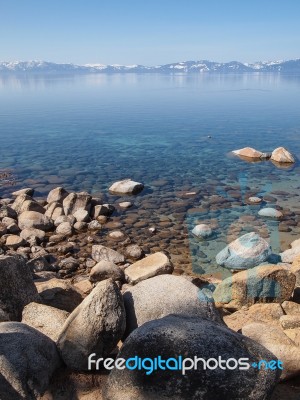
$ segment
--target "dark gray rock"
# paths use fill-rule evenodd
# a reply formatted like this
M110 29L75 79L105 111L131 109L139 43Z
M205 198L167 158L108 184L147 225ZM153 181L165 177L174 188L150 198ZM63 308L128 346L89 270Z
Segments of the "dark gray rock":
M46 390L53 372L60 366L61 362L54 342L46 336L33 328L18 322L2 322L0 326L0 398L4 400L37 400Z
M126 321L125 312L122 296L116 284L111 280L107 280L99 283L93 290L71 314L66 321L64 325L57 344L63 359L67 366L75 370L88 370L88 356L95 352L100 357L105 357L113 350L123 335Z
M26 260L21 256L17 255L15 256L0 256L0 308L8 314L11 320L21 320L23 308L29 303L33 301L38 301L39 299L38 293L34 284L30 268L26 264Z
M203 362L199 361L196 369L190 369L183 375L181 370L165 370L157 369L147 376L145 370L113 369L110 375L103 393L103 400L160 400L164 399L181 400L264 400L269 399L281 372L250 367L248 370L214 368L216 369L203 369ZM262 346L240 334L236 333L224 326L213 321L199 318L171 315L161 319L148 322L133 332L126 340L117 357L127 359L137 356L141 358L154 358L160 356L164 359L181 357L194 359L195 356L205 360L222 357L222 360L246 358L252 363L262 360L271 360L277 358ZM215 362L209 364L214 366ZM229 365L233 365L232 361Z

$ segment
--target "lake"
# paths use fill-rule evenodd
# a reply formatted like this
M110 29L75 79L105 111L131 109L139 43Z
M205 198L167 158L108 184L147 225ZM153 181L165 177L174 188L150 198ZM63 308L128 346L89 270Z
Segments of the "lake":
M286 147L299 159L300 153L300 76L258 73L230 75L198 74L182 75L146 74L108 74L68 76L0 76L0 169L10 169L16 177L16 185L0 187L0 196L5 197L18 188L33 187L37 198L45 198L50 189L63 185L68 191L84 191L103 196L104 201L117 205L120 197L109 195L108 188L114 181L129 177L146 185L144 191L135 197L121 197L135 203L128 211L117 208L110 227L100 232L105 243L107 229L119 228L148 252L164 250L169 253L178 273L191 270L195 273L225 277L229 271L215 265L215 255L230 241L244 233L255 230L269 238L275 253L287 248L290 242L300 236L299 171L298 162L289 168L279 168L270 161L249 163L231 155L232 150L247 146L268 152L280 146ZM210 222L215 234L210 240L200 241L191 235L192 226L200 222ZM280 221L265 220L257 216L258 209L267 205L280 207L285 217ZM247 204L248 195L260 195L265 201L256 207ZM152 236L147 229L153 225L158 229Z

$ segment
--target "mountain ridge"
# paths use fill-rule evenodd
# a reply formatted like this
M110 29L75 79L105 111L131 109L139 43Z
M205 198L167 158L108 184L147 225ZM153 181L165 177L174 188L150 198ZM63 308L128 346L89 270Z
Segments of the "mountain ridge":
M88 64L80 65L69 63L56 63L45 61L26 61L0 62L0 73L126 73L130 72L143 73L190 73L240 73L263 72L296 73L300 73L300 59L294 59L292 60L268 61L261 61L254 63L244 63L237 61L232 61L223 63L205 60L193 61L186 61L160 65L155 66L133 65L122 65L114 64L110 65L96 64Z

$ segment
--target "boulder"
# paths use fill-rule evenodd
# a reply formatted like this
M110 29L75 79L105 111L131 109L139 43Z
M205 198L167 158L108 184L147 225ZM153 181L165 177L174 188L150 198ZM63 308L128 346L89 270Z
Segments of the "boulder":
M192 234L199 238L207 238L211 236L213 232L211 228L208 225L204 224L199 224L195 226L192 231Z
M72 215L79 209L84 209L88 211L90 211L92 197L87 193L86 192L82 192L80 193L70 193L63 201L63 206L65 215Z
M32 228L39 229L44 231L48 231L52 229L53 225L52 221L45 215L38 212L32 211L26 211L19 215L18 222L20 229L23 230L27 228Z
M283 216L282 212L273 208L269 207L265 207L267 208L261 208L263 209L259 210L258 215L265 217L274 218L282 218Z
M237 310L244 306L250 306L256 303L281 303L286 300L289 300L294 290L296 278L295 275L283 267L274 265L262 265L246 271L239 272L223 280L217 287L213 294L216 305L222 307L230 309Z
M17 197L24 194L29 196L32 197L34 193L34 189L30 188L23 188L25 189L21 189L12 193L12 194L13 197Z
M18 214L20 214L26 211L34 211L43 214L45 213L45 210L43 206L42 206L37 202L33 200L25 200L21 206L18 212Z
M78 209L73 215L75 218L77 222L86 222L90 221L90 219L88 211L84 209Z
M296 286L299 287L300 287L300 248L299 249L299 253L293 260L291 270L292 274L293 272L296 277ZM300 247L300 245L298 246Z
M1 207L0 208L0 219L1 219L6 217L11 218L16 220L18 216L16 211L10 206L6 205L5 205Z
M27 304L33 301L38 301L39 299L38 293L35 287L30 269L26 264L26 260L21 256L18 255L14 256L0 256L0 308L9 315L10 320L16 320L20 321L23 309Z
M107 216L107 217L111 216L115 209L114 205L108 204L98 205L100 204L96 205L95 205L92 210L92 217L95 219L99 217L100 216Z
M281 306L284 311L286 315L293 315L300 314L300 304L296 303L292 301L284 301L281 305Z
M58 218L62 216L64 216L64 211L61 203L57 202L53 202L53 203L48 204L46 208L45 215L50 218L54 221Z
M126 278L130 284L134 284L146 279L151 278L158 275L167 274L171 274L174 269L170 261L166 255L161 252L157 252L142 259L138 261L126 268L125 273Z
M57 226L56 231L57 234L65 236L68 236L72 235L73 231L73 228L70 222L64 222Z
M49 384L52 374L61 364L59 356L54 342L46 336L29 326L18 322L2 322L0 326L0 398L4 400L35 400L42 396Z
M284 147L281 147L277 148L272 152L271 159L272 160L276 162L283 163L295 163L295 159L293 155L286 149Z
M232 151L233 154L243 157L251 158L255 159L259 159L263 158L264 153L261 152L253 148L249 147L246 147L244 148Z
M119 353L117 358L132 359L131 366L135 363L135 355L141 359L154 360L160 356L162 360L169 360L161 364L162 368L151 368L151 362L144 362L145 368L113 369L110 374L103 392L103 400L129 400L136 399L141 400L172 399L176 400L209 399L239 400L244 399L262 400L269 399L280 375L280 370L265 370L251 367L251 363L257 363L262 359L271 360L276 357L258 343L230 330L225 326L206 319L174 315L170 315L161 319L148 322L134 331L126 340ZM250 368L241 370L232 359L246 358ZM183 362L182 366L177 363L180 355L182 359L189 358L188 362ZM188 366L188 370L183 371L183 365ZM221 358L222 367L215 367L220 363ZM195 362L196 357L200 362Z
M68 312L52 307L42 304L32 302L25 306L22 315L22 322L34 328L50 338L55 342L56 342L58 338L64 324L69 314Z
M0 222L0 236L2 236L6 234L7 232L7 226L3 223Z
M45 233L43 230L32 228L26 228L20 232L20 237L26 241L33 239L38 243L40 243L44 241L45 237Z
M300 372L300 349L280 328L263 323L252 323L243 327L242 330L243 335L247 336L263 346L275 355L278 359L282 361L284 367L282 372L281 379L282 380L298 375Z
M123 263L125 260L125 256L116 251L102 245L93 245L92 248L92 258L97 262L99 262L103 260L105 261L109 261L117 264L119 263Z
M299 246L295 246L290 249L285 250L284 252L280 253L279 254L283 263L293 263L294 261L295 260L299 258L300 254L300 244ZM295 261L294 268L295 271L296 269L295 265L297 264L297 261Z
M55 270L55 269L49 262L48 253L47 255L36 253L27 263L27 264L30 268L32 272L51 271Z
M67 281L61 279L53 278L46 281L39 282L35 282L36 287L39 294L44 304L63 310L71 312L81 303L84 297L82 292L76 288Z
M112 262L104 260L103 260L98 263L91 269L90 276L90 281L92 282L96 282L108 279L110 278L115 281L117 280L124 281L125 279L124 271L115 264Z
M73 228L77 231L82 231L88 229L89 224L85 222L76 222L73 227L75 227ZM94 221L92 222L96 222L98 221Z
M24 239L17 235L8 235L6 238L6 243L5 243L8 248L12 248L12 249L16 250L20 247L26 245L26 241Z
M14 201L11 205L11 208L16 211L17 214L20 214L22 206L25 201L33 201L32 197L29 196L25 194L20 194L22 195L17 196ZM28 211L30 210L25 210Z
M296 315L285 315L281 316L280 321L280 322L282 329L286 330L289 329L300 328L300 315L294 314Z
M217 264L229 269L239 270L252 268L258 265L267 260L267 259L272 253L271 247L267 241L254 232L250 232L238 238L232 242L221 251L217 254L216 259Z
M63 359L67 366L73 369L83 371L88 370L88 359L89 355L95 352L98 357L105 357L113 350L123 335L125 328L125 311L122 296L116 284L111 280L106 280L98 283L94 289L70 315L64 325L58 341L58 347Z
M62 205L63 200L67 197L69 193L63 188L61 187L57 187L49 192L47 199L47 203L49 204L55 202L61 203Z
M110 186L109 191L113 194L121 194L119 195L128 194L137 194L141 192L143 190L144 186L142 183L136 182L130 179L125 179L114 183Z
M220 315L214 306L213 301L209 301L202 298L200 300L200 292L199 288L185 278L167 274L151 278L143 281L134 286L128 286L123 294L124 301L126 312L126 336L139 326L154 319L158 319L170 314L176 314L187 315L194 318L204 317L221 323Z
M257 303L248 308L249 307L245 307L229 315L225 315L223 319L226 325L231 329L235 331L239 331L243 326L253 322L264 322L273 325L280 326L280 319L284 314L280 304L276 303L264 304Z

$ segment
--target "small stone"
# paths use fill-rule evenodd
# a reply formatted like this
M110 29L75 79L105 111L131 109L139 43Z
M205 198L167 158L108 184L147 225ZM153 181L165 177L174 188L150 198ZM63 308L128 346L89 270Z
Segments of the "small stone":
M120 240L124 239L125 236L123 232L119 231L113 231L111 232L110 232L108 236L109 236L109 238L116 240Z
M78 231L86 230L88 227L90 225L85 222L76 222L74 225L74 229Z
M211 228L208 225L204 224L199 224L194 227L192 231L193 235L194 235L199 238L207 238L211 236L213 232Z
M252 196L254 197L249 197L248 200L249 202L254 204L258 204L262 202L262 199L258 197Z
M135 260L139 260L142 256L143 255L143 251L140 246L136 245L138 244L133 244L128 246L127 246L125 250L125 254L130 258Z
M26 243L26 241L20 237L16 235L8 235L6 239L6 246L15 250L20 247L25 245Z
M119 203L119 206L122 208L126 209L132 207L133 204L132 203L128 201L129 202L123 202Z
M270 207L266 208L261 208L263 209L259 210L258 215L271 218L280 218L284 215L280 211Z
M91 221L88 225L88 230L101 230L102 226L97 220L95 220Z

